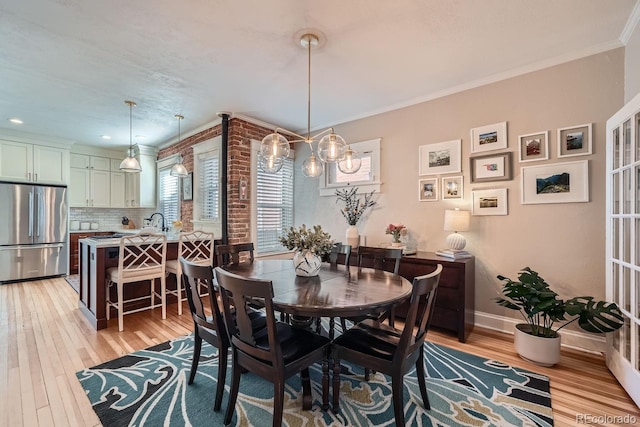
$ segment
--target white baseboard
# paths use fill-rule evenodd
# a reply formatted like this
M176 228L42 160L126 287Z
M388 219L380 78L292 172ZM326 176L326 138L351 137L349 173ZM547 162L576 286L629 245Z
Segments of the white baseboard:
M560 332L562 336L562 346L592 353L603 354L606 352L606 339L604 335L577 332L563 329ZM516 324L524 322L516 319L475 311L475 325L489 329L512 334Z

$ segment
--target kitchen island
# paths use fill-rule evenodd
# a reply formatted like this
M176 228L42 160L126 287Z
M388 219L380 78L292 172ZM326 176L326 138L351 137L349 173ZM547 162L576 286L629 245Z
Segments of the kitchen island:
M107 292L113 292L112 296L115 300L115 286L107 290L106 269L118 266L120 238L106 238L109 236L100 236L100 239L91 237L79 240L80 249L79 260L79 308L93 327L97 330L106 328L108 324L106 316L106 300ZM129 283L124 287L125 299L133 298L149 294L149 281ZM179 234L165 233L167 237L167 260L177 259ZM167 290L176 290L175 275L169 275L167 279ZM167 294L167 304L177 301L175 296ZM159 293L160 283L156 279L156 287ZM145 304L139 301L130 304ZM111 315L111 319L115 316L115 310ZM135 305L131 305L127 308L135 308Z

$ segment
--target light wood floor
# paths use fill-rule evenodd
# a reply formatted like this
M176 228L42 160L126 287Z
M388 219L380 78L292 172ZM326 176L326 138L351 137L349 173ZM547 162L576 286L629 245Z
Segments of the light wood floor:
M178 316L175 304L168 307L168 319L161 320L160 311L147 311L125 316L123 333L117 333L117 320L106 330L94 331L77 308L77 295L63 278L0 285L0 426L95 426L100 424L75 376L77 371L191 332L192 325L186 303L184 316ZM622 416L630 414L640 420L640 410L630 399L606 368L603 357L571 350L563 350L561 363L553 368L542 368L524 361L514 354L511 335L476 328L465 345L460 343L453 336L435 331L429 331L429 339L437 343L548 375L551 379L552 405L556 426L576 426L576 414L583 413L597 415Z

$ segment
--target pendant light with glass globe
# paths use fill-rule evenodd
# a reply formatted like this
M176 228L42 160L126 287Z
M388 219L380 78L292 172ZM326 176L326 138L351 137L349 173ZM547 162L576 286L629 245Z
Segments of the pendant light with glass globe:
M132 109L137 105L134 101L125 100L124 103L129 105L130 113L130 141L129 148L127 153L127 157L120 163L119 169L125 172L138 173L142 171L140 164L138 160L135 156L135 152L132 145Z
M173 165L170 171L170 175L176 177L183 178L188 177L189 173L183 163L183 158L181 154L179 154L179 158L177 163ZM176 113L175 117L178 121L178 147L181 141L181 130L180 123L185 117Z
M260 147L259 160L261 167L266 171L274 170L278 163L278 158L283 162L290 152L290 143L305 142L309 145L311 152L310 156L303 162L302 171L306 177L318 177L324 172L324 163L335 163L344 160L347 152L347 146L343 138L335 133L332 127L312 136L310 130L311 100L311 48L319 44L319 36L311 32L305 32L300 39L301 46L307 48L308 60L307 135L303 136L282 128L277 128L263 139ZM279 131L283 131L299 138L289 142ZM319 138L317 149L314 153L313 144Z

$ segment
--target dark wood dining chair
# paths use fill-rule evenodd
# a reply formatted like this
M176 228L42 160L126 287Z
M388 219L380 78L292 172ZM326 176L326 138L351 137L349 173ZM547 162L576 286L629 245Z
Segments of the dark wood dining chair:
M342 265L348 266L350 263L350 258L352 250L352 247L349 245L339 243L335 243L329 255L329 262L332 268L336 268L339 263L340 255L343 255L342 259L343 259Z
M373 268L377 270L394 272L393 273L398 275L400 263L402 256L402 248L384 248L363 246L359 246L357 253L357 262L358 268L362 268L364 266Z
M332 269L337 269L340 261L342 258L342 265L345 265L347 269L349 268L351 251L351 246L339 243L335 243L329 255L329 262ZM333 339L335 334L335 318L331 317L329 320L329 329L328 334L330 339ZM322 328L321 323L321 319L320 317L316 319L316 332L320 333ZM343 319L341 319L343 331L346 329L345 324ZM344 255L341 258L340 255Z
M357 252L357 261L358 269L365 267L369 267L375 270L392 272L398 275L402 254L402 249L383 248L375 247L359 246ZM355 324L367 318L388 318L389 326L393 326L395 317L394 308L391 308L387 313L383 313L376 315L372 315L346 319ZM344 331L347 327L345 318L341 318L341 325Z
M214 276L212 267L188 261L182 256L179 260L181 267L183 286L194 323L194 348L188 384L192 384L198 367L203 340L218 349L218 369L217 386L214 407L214 411L219 411L223 395L227 369L228 351L230 344L222 314L218 301L218 293L215 288L213 280ZM265 316L259 312L251 311L250 316L252 328L259 330L264 328L266 324ZM211 311L211 315L207 315L204 304L199 291L200 287L207 287Z
M312 404L309 367L316 362L322 362L323 410L328 408L329 383L327 354L331 340L308 330L294 327L286 323L277 321L275 317L272 300L273 296L273 286L271 281L245 278L228 272L216 266L215 274L222 300L226 325L232 343L232 381L224 425L231 424L239 389L240 375L243 370L249 371L273 383L274 391L273 426L282 426L285 383L286 379L300 372L303 386L303 409L310 409ZM250 320L248 316L250 305L255 299L261 299L264 304L267 324L266 331L257 332L250 327ZM235 317L231 316L232 308L235 308Z
M254 262L254 245L251 241L247 243L217 245L215 249L217 260L217 266L226 266L230 264L236 264L242 261Z
M345 332L333 341L331 354L334 360L333 373L333 411L339 413L340 374L341 374L340 360L346 360L391 376L395 425L405 426L404 414L403 383L404 375L415 365L417 378L424 407L430 409L425 380L424 353L424 341L430 325L438 284L443 265L438 264L436 270L430 274L414 278L409 310L404 327L400 330L375 320L367 319ZM419 320L417 329L413 330L417 320ZM424 304L420 304L423 297Z

